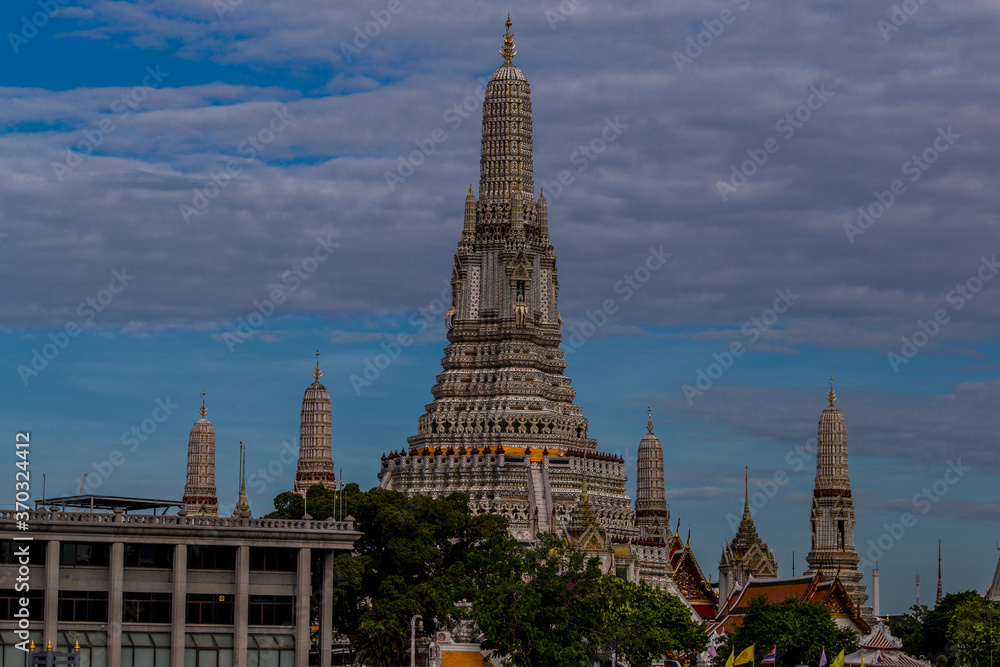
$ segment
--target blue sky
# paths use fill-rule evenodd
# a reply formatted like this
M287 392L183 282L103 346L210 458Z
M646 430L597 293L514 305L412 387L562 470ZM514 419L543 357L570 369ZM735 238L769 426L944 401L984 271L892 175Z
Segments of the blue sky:
M46 3L5 3L0 21L0 366L0 424L33 433L32 469L52 496L76 493L84 472L97 492L175 498L182 494L186 440L204 390L218 437L218 487L223 503L235 503L238 441L247 442L250 501L255 515L267 512L273 495L290 488L294 470L282 462L283 447L297 445L298 413L317 348L333 402L335 463L347 480L374 487L380 454L403 447L427 401L446 341L439 301L460 233L465 189L478 180L481 80L498 66L503 22L510 10L519 64L532 84L536 187L544 187L559 264L567 371L601 450L625 456L631 475L648 405L664 445L669 503L707 572L712 570L742 508L744 466L749 466L757 529L775 550L781 574L803 571L815 460L807 452L833 375L848 428L859 554L880 560L883 611L900 612L914 602L914 575L923 577L922 601L933 600L937 539L944 540L944 590L985 589L996 566L1000 519L996 438L1000 425L998 226L1000 12L993 3L795 3L782 1L461 3L178 1ZM651 250L671 254L661 269L640 271ZM609 122L621 128L613 143L593 144ZM896 539L892 527L908 511L917 522ZM144 441L122 438L145 423ZM395 352L400 333L414 341Z

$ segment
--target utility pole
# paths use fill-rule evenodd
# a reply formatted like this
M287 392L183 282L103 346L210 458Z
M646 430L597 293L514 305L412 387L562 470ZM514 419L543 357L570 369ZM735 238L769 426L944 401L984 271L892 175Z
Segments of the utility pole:
M416 667L416 640L415 642L417 623L417 619L420 619L420 628L422 633L423 627L422 616L418 615L414 615L411 619L411 647L410 667Z

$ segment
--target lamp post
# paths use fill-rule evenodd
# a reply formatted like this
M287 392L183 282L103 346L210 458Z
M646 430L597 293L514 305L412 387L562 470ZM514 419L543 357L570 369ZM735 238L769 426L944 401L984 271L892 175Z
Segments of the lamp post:
M411 619L411 646L410 667L416 667L416 643L415 639L416 635L416 629L417 619L420 619L421 631L423 624L421 615L414 615Z

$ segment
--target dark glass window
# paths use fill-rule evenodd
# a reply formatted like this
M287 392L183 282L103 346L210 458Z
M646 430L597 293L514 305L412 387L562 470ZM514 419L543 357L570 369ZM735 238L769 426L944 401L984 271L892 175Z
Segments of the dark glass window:
M59 591L59 604L58 620L70 622L77 621L108 622L108 593L104 591Z
M297 568L297 553L295 549L272 547L251 547L249 569L255 571L274 571L295 572Z
M47 542L29 541L0 540L0 564L20 564L20 558L24 548L27 547L28 553L28 565L44 565Z
M235 570L236 564L236 547L205 545L188 545L187 550L188 569L210 569Z
M158 544L125 544L124 566L129 567L164 568L172 568L174 547L170 545Z
M0 590L0 620L15 620L14 614L22 609L21 602L22 597L27 600L28 617L32 622L43 620L44 598L44 591L34 590L19 592L12 589Z
M91 566L108 567L110 560L110 543L65 542L61 544L60 565L65 566Z
M234 596L219 594L188 594L187 599L186 619L188 624L223 624L228 625L233 623L234 615Z
M253 625L295 625L295 596L250 595L249 600L248 624Z
M126 622L149 623L171 623L171 593L163 593L123 592L123 611L122 620Z

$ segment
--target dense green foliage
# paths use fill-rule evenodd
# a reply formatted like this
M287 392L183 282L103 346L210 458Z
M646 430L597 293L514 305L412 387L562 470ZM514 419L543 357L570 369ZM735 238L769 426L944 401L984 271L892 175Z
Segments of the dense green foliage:
M578 667L617 653L635 667L647 667L653 658L675 652L703 650L707 643L705 628L691 619L690 612L680 600L668 593L602 574L595 559L588 560L551 536L543 536L535 548L524 549L508 538L495 538L486 553L490 559L482 564L472 597L474 618L487 638L484 647L495 649L511 667Z
M703 651L707 646L707 636L703 625L692 620L690 609L677 597L667 592L644 584L636 585L610 575L605 575L602 580L608 611L603 623L605 634L603 641L605 650L612 650L627 661L632 667L649 667L652 661L661 656L693 653Z
M551 536L544 536L536 548L525 548L508 535L504 518L494 515L471 516L465 495L456 494L440 500L375 489L364 493L353 483L338 495L317 485L308 490L307 512L318 521L334 516L352 516L363 536L357 540L354 553L335 556L334 612L337 629L351 636L356 659L374 667L408 663L410 617L420 613L428 632L434 632L437 623L450 626L462 613L457 602L471 603L472 617L488 639L483 648L497 649L511 666L579 667L595 658L607 659L613 651L636 667L646 667L657 656L704 650L707 642L704 626L692 620L688 607L669 593L602 574L596 560L589 561ZM304 513L302 496L289 492L276 496L272 518L299 519Z
M890 626L892 633L903 641L903 651L915 657L924 656L934 664L944 667L956 664L960 655L962 664L973 665L983 654L986 665L990 665L989 648L1000 639L1000 624L997 620L997 608L975 591L948 594L932 609L922 606L913 606L909 615L893 621Z
M914 605L911 609L909 614L898 618L890 619L889 625L891 633L903 642L902 651L915 658L924 653L924 621L930 610L924 605Z
M954 610L949 627L949 637L952 643L959 648L959 663L967 667L992 667L996 663L1000 663L1000 607L978 596L961 602Z
M818 664L821 654L824 649L830 661L843 649L846 655L859 649L857 635L851 630L838 627L827 609L817 602L801 602L791 597L779 603L772 603L762 595L751 600L749 607L740 627L727 637L715 660L716 665L724 665L732 650L737 656L745 647L755 645L755 660L756 665L771 649L776 647L776 667L787 667Z

